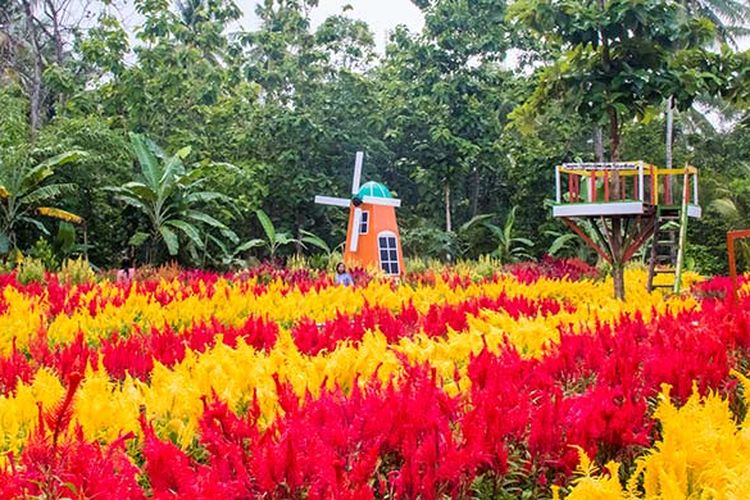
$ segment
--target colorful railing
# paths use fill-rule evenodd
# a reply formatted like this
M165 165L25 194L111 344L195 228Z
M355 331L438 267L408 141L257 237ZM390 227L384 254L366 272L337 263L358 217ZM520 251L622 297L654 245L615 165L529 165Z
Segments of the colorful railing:
M681 204L682 200L675 199L673 193L683 193L688 197L687 204L698 205L698 169L692 166L680 168L662 169L642 161L634 162L600 163L569 163L556 166L556 204L581 203L603 203L629 201L638 201L653 205L670 205ZM689 182L689 189L685 189L684 182ZM567 184L567 192L564 192L564 180Z

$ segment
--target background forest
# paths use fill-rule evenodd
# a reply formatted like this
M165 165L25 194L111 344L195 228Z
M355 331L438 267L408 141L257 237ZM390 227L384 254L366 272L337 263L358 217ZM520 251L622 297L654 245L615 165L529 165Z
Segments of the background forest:
M0 251L18 250L52 261L85 248L92 263L100 267L120 266L123 249L134 248L139 262L176 260L187 266L228 267L248 256L289 255L306 246L306 252L331 251L344 240L345 211L314 205L314 194L346 194L356 150L366 151L364 178L382 181L404 201L399 213L406 254L444 258L476 257L492 252L506 260L551 253L593 258L550 214L549 202L554 192L554 165L568 160L641 159L661 165L690 163L700 168L704 218L689 227L689 263L704 274L726 272L725 231L750 225L749 55L739 49L750 24L748 4L729 0L667 2L658 0L413 0L426 16L421 33L396 28L381 55L368 26L344 11L312 29L309 14L317 0L263 0L255 6L261 24L251 32L237 27L242 11L232 0L131 0L126 7L137 12L143 22L131 34L120 23L121 4L91 4L87 11L74 0L0 0L0 178L3 182Z

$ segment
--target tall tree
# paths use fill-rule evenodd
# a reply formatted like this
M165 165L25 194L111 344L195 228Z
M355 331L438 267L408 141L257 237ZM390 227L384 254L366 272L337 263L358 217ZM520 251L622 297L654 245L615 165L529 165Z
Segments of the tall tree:
M499 138L508 108L498 91L511 76L499 67L509 46L509 29L504 21L505 2L475 2L464 0L414 1L425 14L425 28L421 34L413 35L402 29L396 30L387 49L385 61L379 71L386 137L395 154L400 177L416 181L416 192L400 194L407 200L419 200L424 216L441 213L447 233L454 230L454 211L469 212L467 219L476 214L482 186L482 177L488 167L500 161L493 146Z
M517 119L532 116L553 99L560 99L563 104L591 122L608 125L610 161L619 161L622 127L625 122L644 115L652 108L661 104L667 96L675 95L681 108L690 106L697 95L716 87L721 75L695 71L695 61L712 58L702 48L714 36L715 28L709 19L691 16L682 4L654 0L632 2L628 0L570 2L559 0L523 0L512 5L510 17L533 31L540 38L558 45L562 51L558 60L541 72L536 90L532 96L516 113ZM623 255L627 233L623 234L622 219L613 217L609 245L612 260L615 295L621 299L625 296ZM619 178L615 176L615 192L619 192Z

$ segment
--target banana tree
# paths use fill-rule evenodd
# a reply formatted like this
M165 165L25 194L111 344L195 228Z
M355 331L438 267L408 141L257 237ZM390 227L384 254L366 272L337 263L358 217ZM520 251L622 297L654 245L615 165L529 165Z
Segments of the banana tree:
M244 252L253 248L264 247L268 252L271 258L275 258L277 251L282 247L292 244L299 244L303 246L302 241L291 237L290 233L282 232L277 232L275 227L269 217L261 208L256 211L256 216L265 233L266 239L259 238L253 239L246 242L238 247L238 252Z
M208 178L207 166L215 168L216 164L199 165L190 170L186 169L184 162L191 152L191 147L184 147L169 157L152 141L140 135L131 133L130 137L132 148L140 167L140 178L117 187L108 188L121 201L140 210L146 217L150 224L149 233L136 233L131 239L131 244L150 242L148 260L153 261L154 251L163 245L170 256L176 256L185 242L194 249L204 250L206 242L204 235L209 227L235 243L238 236L223 223L199 208L203 203L215 201L229 204L232 200L224 194L202 189Z
M29 162L28 155L22 152L10 151L5 155L0 155L0 238L0 253L6 253L11 249L17 248L16 231L19 226L30 225L35 227L44 234L50 234L45 226L36 216L40 215L76 223L81 221L80 217L65 210L49 205L58 197L73 190L76 185L68 183L44 183L47 179L54 175L57 168L74 162L83 157L84 153L80 151L71 151L60 154L35 165Z
M490 231L497 241L497 247L492 253L493 256L498 258L503 264L531 258L528 251L534 244L530 239L513 236L513 229L517 207L514 206L508 214L502 228L492 223L486 222L484 224Z

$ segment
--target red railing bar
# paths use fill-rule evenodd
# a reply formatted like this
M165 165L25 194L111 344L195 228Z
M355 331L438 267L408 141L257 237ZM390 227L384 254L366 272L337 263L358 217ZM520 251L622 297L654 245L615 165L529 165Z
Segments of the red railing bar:
M604 170L604 192L605 202L609 202L609 181L608 170Z

